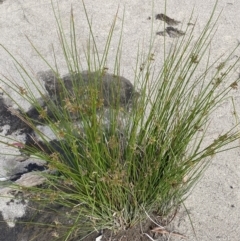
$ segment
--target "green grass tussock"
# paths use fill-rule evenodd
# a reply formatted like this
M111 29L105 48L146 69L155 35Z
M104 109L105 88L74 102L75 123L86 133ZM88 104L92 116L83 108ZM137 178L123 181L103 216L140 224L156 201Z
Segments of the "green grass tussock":
M85 5L83 5L89 26L89 48L86 49L85 54L88 70L83 70L79 55L75 29L74 14L71 15L71 31L70 40L66 37L56 10L54 11L58 25L59 38L70 75L60 77L57 66L53 67L43 59L52 70L46 73L55 81L56 85L46 93L35 84L36 89L44 101L44 106L36 99L29 85L35 82L26 69L15 57L11 55L24 79L26 86L20 88L27 90L23 93L16 84L9 84L9 80L1 80L33 105L37 113L38 118L34 120L23 114L21 118L35 131L42 141L36 146L25 146L24 152L47 161L49 168L56 172L47 176L47 183L42 187L36 187L28 190L34 197L46 202L59 203L71 209L74 224L65 240L76 232L108 228L114 230L126 229L147 218L146 213L151 214L155 212L162 216L167 216L174 212L185 199L189 192L210 162L212 156L229 148L229 144L240 138L236 127L221 135L208 145L205 144L209 121L213 112L223 99L228 99L230 90L238 83L239 79L228 81L239 59L228 66L229 60L235 49L223 61L224 67L215 68L218 58L211 62L209 49L215 29L214 10L199 38L194 42L192 30L187 29L185 35L177 39L169 50L163 52L164 64L159 70L154 68L153 37L147 54L137 53L134 86L127 80L120 76L121 70L120 66L122 43L122 34L120 37L116 53L114 74L110 74L105 67L117 17L113 22L107 39L103 56L99 55ZM48 125L56 137L56 142L49 142L48 137L38 129L36 125ZM204 71L200 71L206 58ZM42 59L42 54L32 45ZM41 79L46 71L37 76Z

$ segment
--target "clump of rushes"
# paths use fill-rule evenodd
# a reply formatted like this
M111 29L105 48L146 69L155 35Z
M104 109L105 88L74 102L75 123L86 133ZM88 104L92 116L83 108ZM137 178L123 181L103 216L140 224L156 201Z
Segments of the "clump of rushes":
M114 97L114 101L105 106L101 88L106 71L105 66L116 20L114 19L107 39L103 56L99 55L89 19L83 3L90 31L89 46L85 53L89 73L94 73L91 77L91 83L86 87L84 83L76 38L74 16L71 14L71 35L69 41L62 28L60 21L55 11L61 44L72 82L72 92L68 90L57 69L50 66L61 89L61 94L55 100L47 98L45 94L21 63L12 55L25 82L26 86L19 88L13 81L9 86L32 104L39 114L38 123L22 114L21 118L41 137L44 147L25 146L24 150L27 154L36 156L47 161L50 168L57 170L58 175L46 175L47 179L46 185L28 189L43 202L59 203L69 208L72 212L70 216L74 222L65 237L66 241L78 233L104 229L121 230L129 228L147 218L146 213L150 215L154 213L167 217L177 209L210 162L212 156L230 148L228 144L234 142L239 136L235 127L217 138L208 145L205 141L209 120L213 112L222 100L227 98L231 89L236 87L239 79L232 80L232 73L239 59L227 66L235 48L216 69L216 64L220 58L210 63L210 47L216 23L213 12L198 39L193 41L193 31L189 28L186 35L176 40L168 52L165 48L163 55L164 61L162 67L158 71L154 70L154 58L152 48L154 42L153 38L147 55L138 54L135 72L135 84L139 87L138 94L134 93L131 105L121 105L120 94ZM57 146L51 145L44 134L35 127L40 123L49 126L58 139ZM119 76L122 42L121 34L115 58L115 75ZM30 88L30 84L35 86L46 103L47 110L40 105ZM198 71L203 59L207 60L203 71ZM41 58L42 56L36 48L32 45ZM6 85L10 81L2 80ZM230 75L232 82L228 82Z

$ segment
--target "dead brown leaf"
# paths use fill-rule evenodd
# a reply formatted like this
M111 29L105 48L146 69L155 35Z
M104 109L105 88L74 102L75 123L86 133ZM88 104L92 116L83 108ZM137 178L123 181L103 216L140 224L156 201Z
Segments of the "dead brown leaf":
M155 233L158 233L164 235L162 234L166 234L170 235L170 234L174 236L178 236L178 237L186 239L186 236L183 235L176 232L171 232L166 229L163 227L156 227L151 230L151 231Z

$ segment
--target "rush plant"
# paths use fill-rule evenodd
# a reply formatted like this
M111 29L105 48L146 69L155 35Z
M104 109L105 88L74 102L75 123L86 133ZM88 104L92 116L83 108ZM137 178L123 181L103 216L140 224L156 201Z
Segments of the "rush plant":
M194 30L189 27L185 30L186 34L176 39L170 46L165 42L162 55L154 56L153 47L155 39L152 34L149 48L145 53L138 51L132 90L128 96L122 94L127 88L121 84L125 81L120 76L123 33L119 38L115 60L115 68L112 76L105 67L117 18L113 20L105 46L104 55L99 53L89 17L83 1L83 6L89 29L89 39L88 46L85 50L85 61L89 68L84 72L82 61L79 57L73 10L70 18L71 32L69 39L65 33L57 10L54 11L58 26L59 39L68 69L68 82L59 73L57 64L54 66L47 62L31 42L32 46L51 70L49 74L55 79L56 92L51 95L45 91L42 82L35 77L6 49L10 56L15 62L18 70L24 80L25 86L19 86L14 80L0 79L21 97L27 100L38 114L37 120L31 118L22 111L15 113L33 130L40 140L35 145L26 143L22 149L25 155L31 155L47 161L49 169L53 170L55 174L44 174L47 182L43 186L26 189L34 197L44 203L57 203L67 207L71 212L71 226L65 236L65 240L69 240L80 233L103 229L120 230L127 229L147 218L146 213L150 215L156 213L164 217L172 214L186 198L189 192L210 162L213 155L232 148L228 145L240 137L236 127L220 135L212 143L206 142L211 115L223 99L229 98L231 89L237 86L239 79L232 80L233 69L240 60L230 61L235 49L225 57L221 56L212 61L210 49L217 23L213 12L197 40L193 40ZM40 125L48 126L56 138L53 143L37 126ZM161 68L155 68L155 57L164 59ZM32 86L45 103L40 105ZM107 88L105 80L110 77ZM216 67L221 57L221 64ZM17 105L17 99L13 99Z

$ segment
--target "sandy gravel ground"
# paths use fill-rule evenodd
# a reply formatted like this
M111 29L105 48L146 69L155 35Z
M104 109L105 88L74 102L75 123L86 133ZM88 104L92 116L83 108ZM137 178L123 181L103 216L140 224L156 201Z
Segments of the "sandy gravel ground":
M190 213L194 231L186 214L182 216L178 231L186 235L188 240L211 241L235 241L240 240L240 173L239 156L240 148L215 156L211 165L185 203ZM23 59L31 68L33 74L48 68L33 50L27 40L26 35L49 62L53 64L52 45L54 47L61 73L66 73L66 69L59 43L50 0L5 0L0 2L0 44L4 46L16 56ZM121 66L122 70L122 75L132 81L133 79L138 43L146 50L151 30L151 22L148 17L165 11L163 1L156 1L153 8L151 1L143 0L103 0L99 1L93 0L86 0L85 4L93 24L93 31L96 38L100 53L102 53L107 35L114 17L118 11L116 28L114 32L112 47L109 52L108 67L111 73L114 66L114 56L121 28L124 6L125 10L123 36L124 41ZM211 47L212 56L219 56L237 45L240 40L240 0L219 0L216 14L223 10L218 23L218 31ZM195 38L200 33L209 17L215 1L211 0L168 0L167 5L167 14L186 25L194 7L194 18L198 18L195 28ZM61 13L64 29L69 33L69 18L71 4L76 17L77 38L83 47L87 47L88 29L81 1L69 0L59 0L59 8ZM225 101L212 117L211 122L211 128L209 138L212 139L234 125L233 108L230 101ZM12 60L4 50L0 48L0 73L20 81L19 76L13 65ZM240 101L239 90L234 90L232 94L235 100L237 114L240 115ZM156 55L162 52L163 46L162 37L159 36L154 47ZM163 23L159 21L153 21L154 32L163 27ZM3 155L0 159L0 170L3 176L5 164ZM19 100L27 110L28 106L24 101ZM156 57L157 64L161 65L161 59ZM236 75L240 72L237 68ZM84 57L83 51L80 57ZM239 50L236 55L240 56Z

